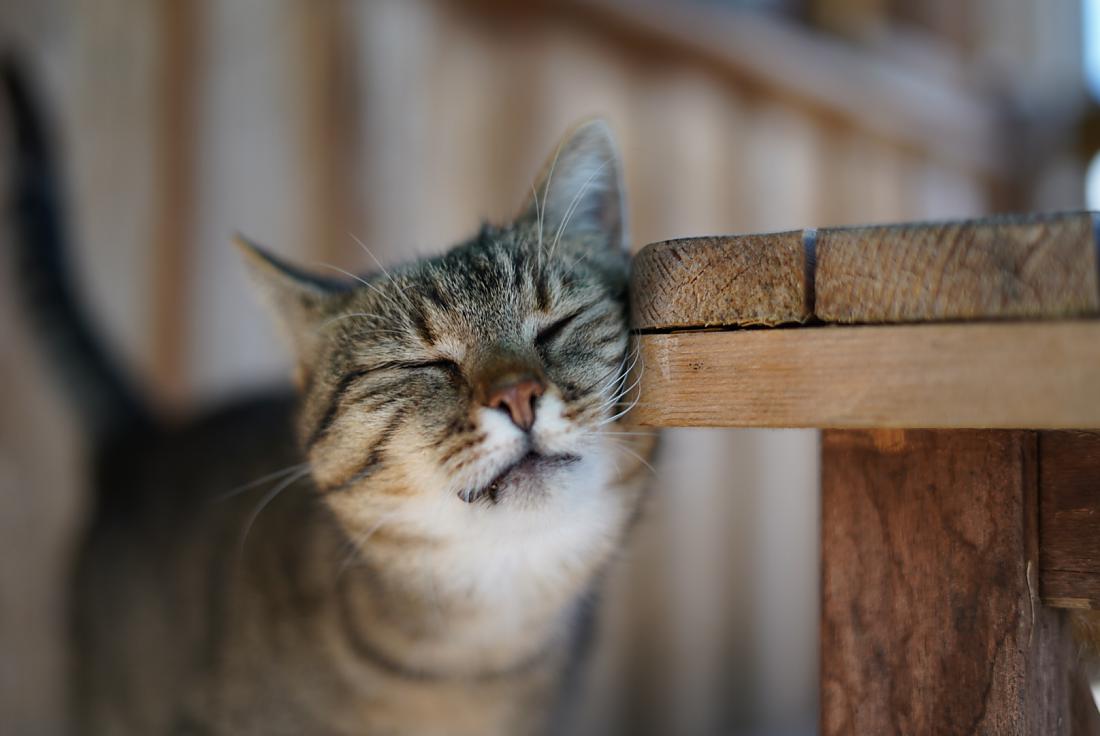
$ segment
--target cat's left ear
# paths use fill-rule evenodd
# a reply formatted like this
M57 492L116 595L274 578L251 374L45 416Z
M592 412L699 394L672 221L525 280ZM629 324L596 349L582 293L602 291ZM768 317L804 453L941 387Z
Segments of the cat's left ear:
M540 225L543 243L568 242L581 238L589 242L594 237L616 253L625 253L628 247L626 228L624 193L620 158L610 129L603 120L596 119L579 124L567 133L544 165L517 220Z
M294 351L300 377L307 371L316 351L320 328L333 312L335 302L345 292L329 281L307 273L275 256L238 234L233 241L242 253L251 278L263 299L275 314L278 324Z

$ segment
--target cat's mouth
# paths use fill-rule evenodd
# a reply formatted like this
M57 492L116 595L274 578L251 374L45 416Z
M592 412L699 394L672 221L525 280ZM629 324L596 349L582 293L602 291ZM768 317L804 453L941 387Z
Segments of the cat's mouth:
M472 491L463 491L458 494L459 498L468 503L473 503L486 498L493 504L498 503L501 492L509 486L550 469L567 466L580 461L580 457L572 454L544 455L532 450L515 462L508 466L484 486Z

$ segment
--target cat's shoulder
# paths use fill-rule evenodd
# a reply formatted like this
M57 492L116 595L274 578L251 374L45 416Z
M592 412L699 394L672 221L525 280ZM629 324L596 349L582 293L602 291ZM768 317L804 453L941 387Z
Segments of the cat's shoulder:
M200 502L228 499L257 480L302 462L294 428L297 403L291 390L273 389L222 401L190 416L166 424L157 430L137 432L122 436L98 458L97 491L99 511L110 516L121 516L144 512L155 506L190 506Z

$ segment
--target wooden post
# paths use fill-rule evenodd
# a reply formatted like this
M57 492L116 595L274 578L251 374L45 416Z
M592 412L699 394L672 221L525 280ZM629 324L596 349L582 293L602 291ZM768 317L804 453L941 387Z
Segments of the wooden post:
M1023 734L1100 736L1100 718L1080 669L1065 608L1100 609L1100 432L1068 431L1100 427L1100 240L1096 213L1069 213L688 239L651 244L637 256L633 277L633 326L641 333L641 395L633 420L652 426L819 427L824 429L821 734ZM804 325L794 329L735 329L782 324Z
M875 430L871 431L827 431L823 438L823 569L821 734L1096 734L1095 724L1073 715L1088 712L1077 700L1088 696L1076 670L1076 657L1063 612L1041 606L1038 587L1038 450L1036 433L1020 431Z
M1100 432L1095 431L1040 432L1039 439L1040 461L1040 593L1049 605L1078 609L1091 609L1100 621Z

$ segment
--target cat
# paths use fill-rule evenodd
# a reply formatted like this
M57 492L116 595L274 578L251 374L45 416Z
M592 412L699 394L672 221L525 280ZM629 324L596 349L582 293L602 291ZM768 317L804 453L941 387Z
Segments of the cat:
M94 478L99 493L73 578L74 717L81 732L120 734L537 734L549 728L581 676L598 582L639 511L655 435L622 430L637 393L638 354L628 328L628 256L620 162L608 127L597 119L575 127L549 157L514 221L482 230L440 256L341 280L306 272L239 237L250 276L273 313L294 355L296 394L258 396L180 424L159 419L92 334L61 268L65 238L52 163L39 114L17 72L4 70L16 141L14 238L33 318L95 443Z

